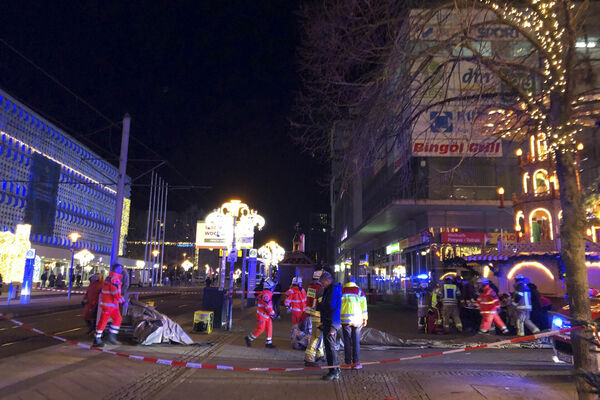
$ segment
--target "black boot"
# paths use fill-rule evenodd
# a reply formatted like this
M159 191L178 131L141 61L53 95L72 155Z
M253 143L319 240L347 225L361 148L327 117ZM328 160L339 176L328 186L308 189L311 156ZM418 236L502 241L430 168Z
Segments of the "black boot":
M266 343L265 346L266 348L270 348L273 349L277 347L272 343Z
M340 376L340 370L336 368L337 369L330 369L330 372L324 376L323 375L322 380L329 381L339 380Z
M87 334L89 335L95 332L95 327L92 322L91 320L86 320L86 323L88 327L88 331Z
M252 345L252 340L247 336L246 335L245 340L247 347L251 347Z
M111 332L110 331L107 338L107 342L114 345L121 345L121 342L118 341L115 334Z
M93 343L92 346L93 347L101 348L104 347L104 344L101 339L95 338Z

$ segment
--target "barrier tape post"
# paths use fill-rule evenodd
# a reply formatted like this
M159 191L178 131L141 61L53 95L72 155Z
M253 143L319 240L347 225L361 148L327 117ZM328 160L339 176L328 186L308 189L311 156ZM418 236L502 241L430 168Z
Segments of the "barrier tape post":
M345 364L334 366L294 367L285 368L263 367L242 367L219 365L213 365L161 359L122 353L95 347L88 344L82 343L47 333L0 313L0 318L8 321L23 328L53 339L89 350L93 350L125 358L164 365L191 368L204 369L259 372L294 372L335 368L349 368L358 366L362 366L393 363L445 355L500 346L511 343L517 343L552 336L585 328L584 326L577 326L520 337L500 341L491 343L439 352L403 357L387 360L364 362L353 364Z

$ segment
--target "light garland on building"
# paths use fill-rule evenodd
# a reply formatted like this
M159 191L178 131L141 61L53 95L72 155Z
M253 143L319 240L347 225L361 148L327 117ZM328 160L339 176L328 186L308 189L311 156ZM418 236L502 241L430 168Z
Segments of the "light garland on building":
M494 12L500 23L516 28L534 47L542 60L541 71L543 83L541 92L536 95L530 91L517 91L519 107L534 122L535 130L547 143L546 153L554 154L558 151L563 153L576 151L576 143L575 136L583 130L581 122L575 114L569 121L557 125L548 118L552 105L550 99L565 98L567 91L567 49L575 45L574 39L567 36L565 27L561 27L559 20L560 12L569 13L568 18L573 21L575 4L569 3L567 10L562 10L563 5L556 1L530 0L528 6L523 8L517 8L506 2L496 2L489 0L479 0L480 4ZM512 110L491 110L489 114L501 113L504 119L495 125L510 126L511 118L518 118L518 113ZM521 134L527 131L528 127L516 127L512 129L507 129L501 136L505 138L512 134ZM578 103L574 102L570 104L575 109Z

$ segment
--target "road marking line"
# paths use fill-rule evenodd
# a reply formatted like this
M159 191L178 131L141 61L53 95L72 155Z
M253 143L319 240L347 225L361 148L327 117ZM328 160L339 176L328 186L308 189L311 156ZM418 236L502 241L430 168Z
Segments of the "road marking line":
M18 324L17 326L13 326L12 329L19 328Z
M0 347L3 347L11 345L17 343L15 342L10 342L0 345Z
M188 306L189 305L186 304L178 306L178 308L180 308Z
M54 333L54 335L64 334L65 333L72 332L83 329L80 327L78 328L76 328L72 329L59 332Z

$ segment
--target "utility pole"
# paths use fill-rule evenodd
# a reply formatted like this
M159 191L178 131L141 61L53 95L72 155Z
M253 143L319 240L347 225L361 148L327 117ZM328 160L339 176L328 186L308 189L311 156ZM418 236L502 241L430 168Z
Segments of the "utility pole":
M131 119L130 115L126 113L123 118L122 135L121 148L119 160L119 171L114 215L113 228L113 233L111 255L111 266L118 261L120 242L120 237L123 203L128 151L129 135Z
M149 272L150 272L148 264L151 259L151 253L152 249L149 242L150 238L150 229L151 215L153 204L153 197L155 176L155 172L152 170L150 189L148 210L147 221L146 240L144 256L144 272L142 280L144 287L148 282Z
M160 264L159 268L160 268L159 278L161 284L163 281L163 262L165 254L165 245L164 247L165 239L166 228L167 210L168 188L168 183L165 182L164 187L163 215L162 222L161 252L160 255Z

